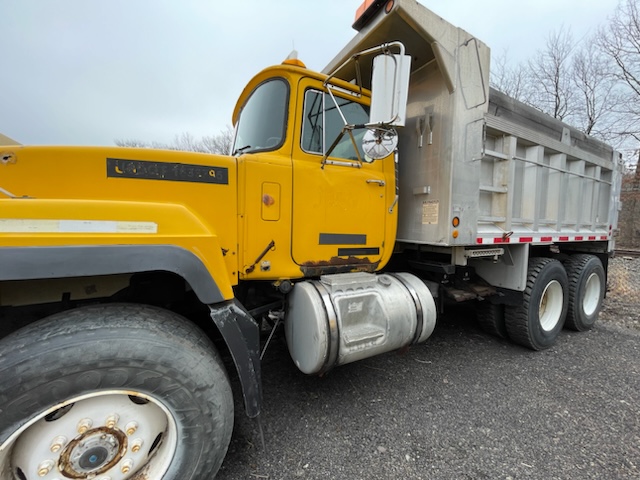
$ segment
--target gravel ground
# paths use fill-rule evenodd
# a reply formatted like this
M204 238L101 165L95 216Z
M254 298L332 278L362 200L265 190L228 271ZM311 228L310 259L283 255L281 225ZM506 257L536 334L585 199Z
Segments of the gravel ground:
M611 323L636 330L640 330L640 258L626 257L623 256L614 258L610 261L607 297L601 315L601 321Z
M480 479L555 479L640 478L640 329L638 325L640 273L640 260L613 259L610 286L602 319L591 332L563 332L554 348L535 353L482 333L475 323L473 312L463 309L441 320L431 340L402 354L392 353L337 368L322 378L304 376L292 364L283 341L277 340L266 354L263 373L265 403L261 420L267 449L263 451L255 422L245 418L241 405L236 405L236 424L229 452L218 478L225 479Z
M620 257L610 261L608 293L601 319L592 331L581 333L563 331L556 345L542 352L533 352L483 333L476 325L474 311L462 309L440 320L431 339L403 354L391 353L336 368L323 378L304 376L291 362L283 339L277 337L265 356L263 371L265 401L261 421L266 449L262 448L257 423L245 417L238 385L234 383L236 403L235 426L229 452L217 478L223 480L347 479L352 480L405 479L640 479L640 259Z

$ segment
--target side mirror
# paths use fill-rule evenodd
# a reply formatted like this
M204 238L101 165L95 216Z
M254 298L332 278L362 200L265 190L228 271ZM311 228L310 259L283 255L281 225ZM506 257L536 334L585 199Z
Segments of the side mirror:
M393 129L369 129L365 132L362 143L363 149L366 156L364 160L371 159L369 161L379 160L385 158L394 152L397 146L398 142L397 132Z
M372 95L370 113L370 124L389 126L405 126L411 61L410 55L394 54L383 54L375 57L373 62L372 81L371 85Z

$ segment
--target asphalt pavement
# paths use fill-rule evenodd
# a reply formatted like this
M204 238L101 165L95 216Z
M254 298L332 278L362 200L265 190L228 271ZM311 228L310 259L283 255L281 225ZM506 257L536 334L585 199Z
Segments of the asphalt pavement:
M262 448L256 422L245 417L240 402L236 406L236 423L229 452L217 479L350 479L589 479L640 478L640 332L600 323L589 333L563 332L554 347L537 353L482 333L473 320L473 312L463 310L441 320L430 340L401 354L393 353L338 367L322 378L302 375L289 358L283 339L276 340L267 352L263 363L264 407L261 417L266 450Z

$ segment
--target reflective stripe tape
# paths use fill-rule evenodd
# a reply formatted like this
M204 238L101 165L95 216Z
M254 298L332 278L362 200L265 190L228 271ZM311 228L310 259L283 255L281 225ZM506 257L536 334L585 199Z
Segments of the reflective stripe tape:
M121 221L88 220L44 219L0 219L0 233L108 233L121 234L126 233L149 234L156 234L158 231L158 225L154 222Z
M522 243L546 243L571 242L605 240L609 240L610 236L605 235L584 237L585 236L577 236L573 237L564 235L555 237L551 236L536 237L480 237L476 238L476 244L480 245L485 244Z

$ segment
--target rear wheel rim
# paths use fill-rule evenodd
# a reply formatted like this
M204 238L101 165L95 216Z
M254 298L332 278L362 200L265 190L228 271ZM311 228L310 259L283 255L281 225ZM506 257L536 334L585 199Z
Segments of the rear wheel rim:
M124 480L132 478L144 471L146 478L161 478L168 469L177 447L177 428L173 416L162 403L150 396L130 391L109 390L78 396L53 406L30 420L6 440L0 447L0 472L11 472L11 478L18 480L60 480L64 478L106 480Z
M589 275L589 276L585 284L584 295L582 303L583 312L587 316L592 316L597 310L600 304L601 282L600 277L594 272Z
M539 307L539 320L541 328L545 331L548 332L552 331L559 323L562 315L564 296L562 285L557 280L553 280L546 285L541 297Z

